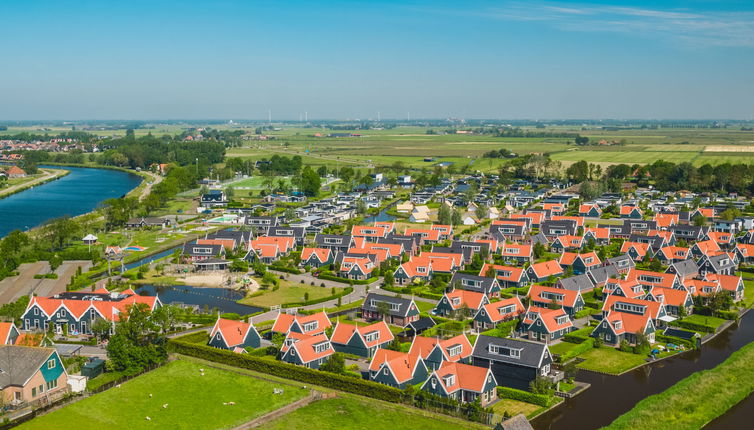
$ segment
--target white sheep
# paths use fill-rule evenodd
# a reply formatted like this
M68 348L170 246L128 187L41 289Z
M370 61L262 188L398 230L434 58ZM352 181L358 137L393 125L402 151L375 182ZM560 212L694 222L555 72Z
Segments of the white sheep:
M228 405L235 405L235 402L231 401L232 402L228 402Z
M199 369L202 374L204 371L204 370L205 369L201 368Z
M151 418L148 416L146 416L146 420L149 421L151 421Z
M119 384L118 384L114 387L119 388L122 386Z
M154 397L153 396L150 392L149 397L150 398Z
M163 409L167 409L168 405L167 403L162 405Z

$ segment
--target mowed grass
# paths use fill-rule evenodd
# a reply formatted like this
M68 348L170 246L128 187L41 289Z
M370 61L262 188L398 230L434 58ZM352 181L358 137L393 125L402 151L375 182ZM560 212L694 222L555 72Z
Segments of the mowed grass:
M248 297L239 301L239 303L257 306L267 307L289 303L305 301L305 294L308 293L308 299L313 300L331 296L332 292L331 287L322 287L318 285L312 286L308 284L298 284L283 280L279 280L280 286L277 290L273 291L271 287L261 295L254 297ZM343 289L336 287L336 293Z
M514 416L518 414L523 414L529 418L542 408L537 405L511 399L501 399L492 406L494 412L499 414L502 416L506 411L510 416Z
M620 374L635 367L645 363L646 356L627 352L623 352L611 347L603 347L590 350L578 356L586 361L578 363L578 367L583 369L612 374Z
M421 430L474 429L481 429L486 427L466 421L463 421L444 416L438 413L423 412L419 410L381 402L371 399L363 399L348 395L342 395L337 398L318 401L285 415L278 419L264 424L263 428L267 430L285 430L292 429L323 430L340 429L347 430L364 429Z
M614 421L607 429L613 430L659 428L679 430L698 430L750 395L754 390L754 343L750 343L734 353L720 365L712 369L695 373L661 393L649 397L641 401L631 410Z
M24 430L75 429L79 430L122 429L221 429L234 427L306 396L308 391L212 368L191 361L179 360L122 384L120 388L114 388L62 408L49 414L36 418L20 426ZM272 394L275 387L285 388L283 394ZM205 376L200 375L200 368L205 368ZM225 402L236 402L233 406L222 404Z

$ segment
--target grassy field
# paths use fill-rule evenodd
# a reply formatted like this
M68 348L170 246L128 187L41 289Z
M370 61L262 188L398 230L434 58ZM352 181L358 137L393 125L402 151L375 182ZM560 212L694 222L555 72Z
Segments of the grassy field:
M277 384L254 378L241 376L228 371L209 368L193 361L180 360L122 384L121 388L114 388L35 419L19 427L24 430L62 428L75 428L81 430L153 428L170 429L213 429L230 428L274 410L305 396L308 390L286 387L283 394L275 395L273 391ZM227 407L222 403L231 401L237 404ZM201 376L199 370L204 367L205 375ZM146 421L148 415L152 420Z
M452 428L481 429L485 427L466 421L458 420L435 413L423 413L419 410L381 402L371 399L364 399L348 395L342 395L341 397L319 401L285 415L278 419L265 424L263 428L267 430L281 430L296 429L319 430L342 429L346 430L367 429L387 429L400 430L404 429L441 430Z
M279 280L281 286L273 292L272 287L259 296L243 298L239 303L256 306L268 307L288 303L304 301L304 295L308 293L309 300L313 300L333 295L330 287L313 286L306 284L298 284L292 283L286 280ZM336 288L336 293L340 291L340 288Z
M492 406L494 412L498 414L502 415L507 411L510 416L514 416L518 414L523 414L528 417L530 417L538 412L541 408L540 406L533 404L511 399L501 399Z
M698 429L722 414L754 391L754 343L750 343L734 353L725 361L713 369L695 373L661 393L649 397L641 401L631 410L614 421L607 429L615 430L659 427L677 430Z
M691 323L705 325L716 328L727 322L727 320L711 316L706 316L693 314L687 316L683 318L683 321L689 322Z
M579 357L586 360L578 364L578 367L583 369L612 374L620 374L630 369L645 363L646 356L627 352L623 352L611 347L602 347L590 350L580 355Z

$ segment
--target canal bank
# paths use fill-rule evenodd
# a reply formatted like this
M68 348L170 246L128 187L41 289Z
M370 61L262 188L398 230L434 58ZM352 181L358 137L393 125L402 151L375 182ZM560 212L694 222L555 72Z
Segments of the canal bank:
M39 169L43 172L43 176L33 179L28 182L10 186L0 190L0 199L2 199L21 192L36 186L40 186L49 182L60 178L70 173L70 171L62 169Z
M578 380L591 384L590 388L575 398L566 400L562 405L536 418L531 424L537 429L596 429L609 424L619 416L633 408L640 400L663 391L695 372L712 368L723 362L735 351L754 340L754 312L747 312L738 323L732 325L704 344L700 349L690 351L659 361L651 363L619 376L604 375L586 371L579 371ZM750 397L743 402L753 402ZM731 409L739 412L738 406ZM717 420L724 419L727 414Z
M40 168L63 169L70 173L53 181L17 193L0 200L0 217L3 221L0 225L0 238L15 230L25 231L39 226L50 220L64 216L75 217L95 210L106 200L112 198L120 198L141 184L142 178L135 174L117 170L77 167L41 165Z

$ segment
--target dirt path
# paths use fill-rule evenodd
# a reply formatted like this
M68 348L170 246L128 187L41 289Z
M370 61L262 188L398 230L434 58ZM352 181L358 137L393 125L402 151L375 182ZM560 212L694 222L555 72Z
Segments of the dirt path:
M46 274L50 272L50 267L48 261L40 261L33 263L27 263L21 264L18 268L19 276L8 277L0 281L0 304L10 303L23 295L29 294L42 281L38 279L34 279L34 275L41 274Z
M159 183L163 180L163 176L147 171L141 171L146 174L152 178L151 185L149 182L142 191L139 197L139 200L142 201L148 196L151 191L152 187Z

